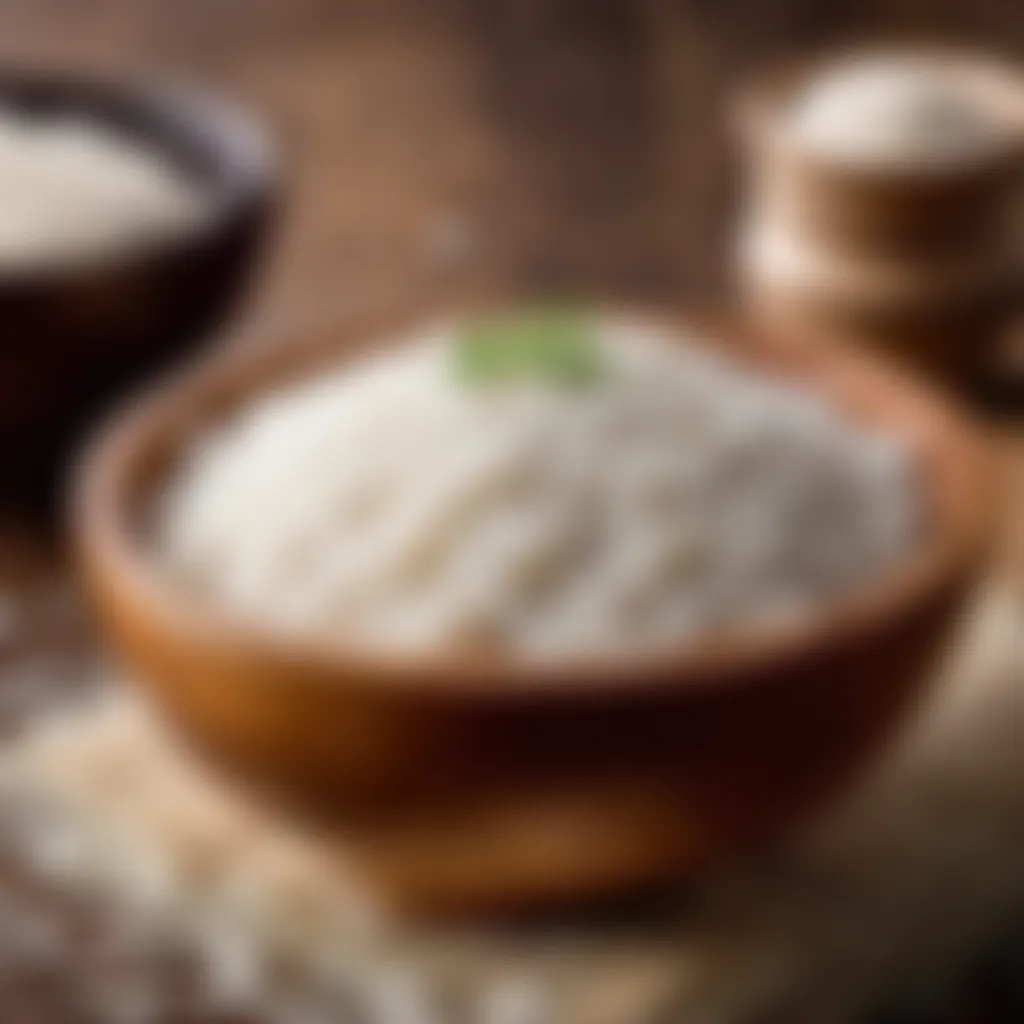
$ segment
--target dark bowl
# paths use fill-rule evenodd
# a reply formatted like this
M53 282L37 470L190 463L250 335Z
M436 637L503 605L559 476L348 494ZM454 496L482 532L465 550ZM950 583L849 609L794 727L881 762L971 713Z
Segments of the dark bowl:
M250 274L275 200L276 174L268 140L254 123L218 102L179 85L15 73L0 74L0 102L30 115L72 114L96 120L164 156L194 182L208 202L198 223L146 249L101 260L0 270L0 503L36 501L48 498L79 434L108 403L128 387L195 347L222 321Z

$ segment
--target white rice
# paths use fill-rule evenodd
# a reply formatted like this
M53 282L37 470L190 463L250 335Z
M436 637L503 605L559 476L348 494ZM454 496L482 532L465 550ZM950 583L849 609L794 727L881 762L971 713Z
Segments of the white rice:
M643 324L615 320L599 329L605 372L589 387L566 388L541 381L475 388L453 375L446 327L260 398L189 450L160 505L156 540L168 567L198 595L253 622L376 648L437 651L479 646L535 656L623 652L675 643L713 631L801 615L881 572L909 551L921 528L922 511L912 452L904 440L852 423L823 399Z
M175 236L194 225L205 206L200 192L176 167L156 153L133 142L131 138L85 116L34 117L8 110L0 112L0 269L20 269L59 264L75 264L133 253Z
M988 152L1005 136L1007 126L964 77L937 60L905 55L875 54L850 58L813 79L796 99L790 118L795 137L811 151L851 165L906 166L960 163Z

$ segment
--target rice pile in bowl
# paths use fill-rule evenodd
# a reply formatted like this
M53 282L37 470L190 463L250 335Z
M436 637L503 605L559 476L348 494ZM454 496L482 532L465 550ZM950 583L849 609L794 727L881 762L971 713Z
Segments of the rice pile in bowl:
M162 561L197 596L245 621L372 650L419 652L491 650L527 658L625 654L667 648L713 633L759 627L804 616L882 572L910 552L923 524L912 449L905 440L853 422L827 400L656 324L548 311L462 326L442 325L257 398L189 448L159 501L156 535Z

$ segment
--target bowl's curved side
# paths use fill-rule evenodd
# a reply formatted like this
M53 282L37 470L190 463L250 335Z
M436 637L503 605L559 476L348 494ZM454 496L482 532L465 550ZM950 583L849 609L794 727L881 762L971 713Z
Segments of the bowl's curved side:
M344 830L344 855L397 904L416 911L510 910L604 898L677 882L718 860L770 839L844 791L884 745L921 692L960 602L952 593L918 617L847 660L801 676L760 680L767 685L744 692L735 690L708 705L651 707L635 715L633 729L621 730L629 710L608 714L605 752L597 745L576 776L566 781L537 774L525 786L520 778L507 791L482 789L466 798L432 805L429 814L395 814ZM528 763L536 755L528 730L517 741L520 758ZM463 772L477 772L479 762L465 763ZM661 756L651 757L652 742Z
M478 906L586 897L664 880L783 828L843 786L883 743L920 690L970 588L967 573L901 617L890 621L855 645L800 664L765 665L735 685L646 689L576 696L568 690L495 701L490 694L411 692L341 672L322 678L313 667L226 646L197 646L152 617L97 563L86 557L87 578L103 628L141 687L208 761L294 810L346 826L350 847L366 869L406 905L431 907Z

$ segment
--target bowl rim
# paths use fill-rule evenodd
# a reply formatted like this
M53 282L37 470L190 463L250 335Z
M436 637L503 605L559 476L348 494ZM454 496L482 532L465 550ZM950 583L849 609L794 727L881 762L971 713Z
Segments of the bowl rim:
M227 347L148 390L100 430L86 449L73 480L71 495L72 536L88 588L95 597L113 589L163 635L217 658L243 653L264 666L287 666L290 676L314 679L326 689L332 677L424 695L472 694L499 700L537 693L569 695L671 690L741 683L771 667L819 664L821 656L869 642L957 589L978 567L990 543L996 485L993 456L980 433L941 395L874 355L820 339L783 338L730 316L697 316L671 305L598 303L600 315L640 317L746 353L757 362L778 360L781 373L808 372L831 396L852 384L858 401L870 396L889 422L911 432L928 464L931 535L892 569L845 594L806 622L738 630L663 648L649 654L616 656L574 655L546 660L491 653L400 653L280 630L201 600L173 580L139 530L140 505L153 493L146 460L166 463L194 433L195 418L206 424L273 381L301 378L319 365L351 357L363 349L401 338L406 330L466 306L366 313L295 339L287 334L269 343Z
M50 70L16 66L0 69L0 103L17 108L33 101L52 108L96 117L103 124L115 123L115 134L155 142L156 151L174 164L182 142L154 132L152 124L139 123L130 128L118 122L128 115L158 123L216 155L217 167L212 181L198 189L206 198L202 215L179 230L138 247L119 248L98 258L54 259L0 267L0 287L52 287L119 270L127 265L151 265L188 251L207 237L227 232L248 219L257 208L271 205L278 195L281 168L279 153L265 125L243 107L214 92L172 75Z

